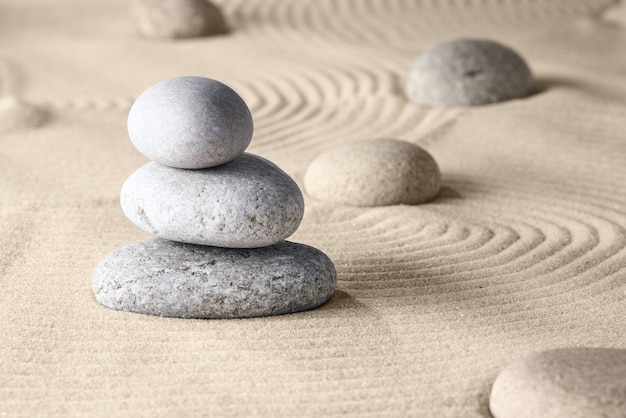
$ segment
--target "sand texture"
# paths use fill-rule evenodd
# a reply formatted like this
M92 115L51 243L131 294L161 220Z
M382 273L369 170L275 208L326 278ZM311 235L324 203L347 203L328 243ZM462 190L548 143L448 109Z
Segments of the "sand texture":
M0 416L176 417L181 416L487 417L490 387L502 368L532 351L575 346L626 348L626 22L622 7L611 0L342 0L219 0L231 31L225 35L182 40L161 40L144 38L129 18L127 1L63 0L3 0L0 4L0 388ZM123 180L148 160L135 150L127 136L126 121L132 101L151 84L184 74L215 78L234 88L250 107L256 128L248 151L273 161L301 186L307 164L320 153L350 140L394 137L422 146L436 159L443 177L440 196L424 205L357 208L318 201L305 193L306 207L302 223L290 240L318 248L332 258L337 270L337 292L321 309L291 315L241 320L189 320L157 317L109 310L96 303L90 287L95 268L110 251L151 237L127 220L120 207L119 194ZM408 102L403 92L407 74L420 52L441 41L462 36L494 39L514 48L528 63L537 82L530 97L472 108L433 108Z

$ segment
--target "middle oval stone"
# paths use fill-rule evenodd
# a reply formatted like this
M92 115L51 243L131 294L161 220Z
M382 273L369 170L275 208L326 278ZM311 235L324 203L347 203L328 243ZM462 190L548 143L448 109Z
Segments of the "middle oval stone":
M235 248L251 248L272 245L283 240L295 232L303 217L304 203L301 191L293 179L274 164L258 156L245 153L229 162L215 167L195 170L172 168L152 162L141 167L128 178L122 187L120 200L123 211L130 220L145 231L167 240L195 244Z

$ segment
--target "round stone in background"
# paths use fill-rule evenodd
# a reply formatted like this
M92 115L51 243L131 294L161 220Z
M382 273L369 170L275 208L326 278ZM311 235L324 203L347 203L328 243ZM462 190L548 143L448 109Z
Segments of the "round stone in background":
M494 418L620 418L626 417L626 349L592 348L563 348L534 353L512 363L502 370L494 382L490 398L490 409Z
M164 239L195 244L237 248L249 248L271 245L283 240L295 232L301 221L304 211L304 203L301 191L293 179L274 164L258 156L245 153L234 160L216 167L200 170L185 170L163 166L153 162L141 167L128 178L122 187L120 200L123 211L130 220L144 230Z
M528 96L533 83L532 74L527 64L515 51L503 45L489 40L475 39L458 39L438 44L421 54L410 71L406 85L406 94L411 101L422 104L445 107L452 106L468 106L488 104Z
M235 91L221 82L206 77L184 76L157 83L146 90L136 99L129 112L128 121L128 132L133 145L145 156L161 164L178 168L197 169L211 167L230 161L242 153L250 143L253 132L253 120L250 111L245 103Z
M218 7L209 0L131 0L130 7L131 18L135 21L141 33L147 37L166 38L184 38L215 35L227 32L227 26L224 16Z
M93 280L93 292L98 302L112 309L162 316L188 318L239 318L287 314L316 308L328 300L336 288L336 273L333 263L324 253L310 246L289 242L282 242L272 246L250 249L233 249L177 243L165 240L154 239L141 242L113 251L98 265Z
M404 141L392 139L378 139L355 141L339 145L319 155L309 164L304 177L304 185L307 193L320 200L355 206L379 206L401 204L417 204L426 202L436 197L440 189L440 174L438 166L430 154L419 146Z

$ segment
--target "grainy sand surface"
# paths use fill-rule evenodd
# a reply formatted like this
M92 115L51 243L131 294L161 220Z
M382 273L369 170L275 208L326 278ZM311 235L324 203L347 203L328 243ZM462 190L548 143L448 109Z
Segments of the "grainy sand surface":
M536 350L569 346L626 347L626 9L612 1L556 0L220 0L232 32L219 37L173 41L144 39L129 20L126 1L61 0L57 1L3 0L0 6L0 416L217 416L488 417L488 392L498 372L516 358ZM339 289L329 302L318 310L280 317L216 321L169 319L112 311L100 306L92 296L91 281L95 266L113 249L150 237L125 218L118 202L122 182L147 159L134 150L126 132L126 116L134 98L154 82L182 75L200 75L222 80L240 93L252 110L256 127L249 151L273 160L301 184L307 163L321 152L346 141L384 137L402 139L422 146L436 158L442 171L443 192L434 202L417 206L356 208L325 203L306 196L306 216L292 240L320 248L335 261ZM487 37L511 46L527 60L538 82L532 97L482 107L437 109L408 103L403 94L404 79L418 54L436 42L460 36Z

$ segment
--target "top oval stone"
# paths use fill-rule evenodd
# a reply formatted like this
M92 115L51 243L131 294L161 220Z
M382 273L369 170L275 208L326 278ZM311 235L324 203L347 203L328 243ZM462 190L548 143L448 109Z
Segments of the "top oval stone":
M526 96L529 94L533 81L532 73L523 59L514 50L493 41L477 39L458 39L441 43L423 53L416 61L409 75L406 86L406 92L409 99L414 102L434 106L468 106L488 104Z
M131 107L128 118L128 132L133 145L144 155L154 161L170 167L189 169L198 169L216 166L232 160L243 153L251 141L253 130L253 121L250 111L245 103L235 91L219 81L202 77L186 76L163 81L150 87L139 96Z

